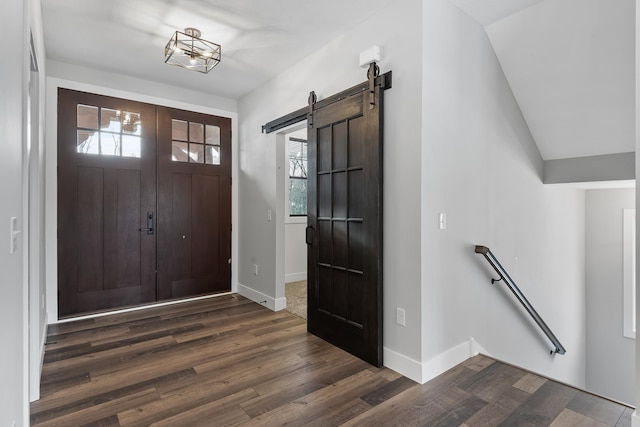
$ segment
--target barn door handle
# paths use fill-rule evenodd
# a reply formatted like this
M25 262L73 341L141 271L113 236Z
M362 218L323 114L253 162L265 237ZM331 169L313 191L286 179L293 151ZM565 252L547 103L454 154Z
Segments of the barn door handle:
M147 228L140 228L139 231L147 231L147 234L150 235L154 234L153 223L154 219L154 215L152 211L148 211L147 214Z
M314 236L314 230L312 226L307 226L306 229L306 234L305 238L306 242L307 245L311 245L313 244Z

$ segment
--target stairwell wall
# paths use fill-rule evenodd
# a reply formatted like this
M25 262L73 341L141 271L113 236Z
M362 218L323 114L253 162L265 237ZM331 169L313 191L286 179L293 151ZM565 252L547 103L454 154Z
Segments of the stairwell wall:
M472 336L495 357L581 387L585 385L584 197L584 191L560 186L546 186L542 184L543 162L483 27L446 0L424 0L423 5L423 63L421 223L422 295L422 359L423 365ZM567 349L567 355L550 356L551 345L501 282L491 286L490 278L496 275L481 256L474 253L475 244L489 246L527 297ZM439 213L447 213L447 229L440 230L438 225Z

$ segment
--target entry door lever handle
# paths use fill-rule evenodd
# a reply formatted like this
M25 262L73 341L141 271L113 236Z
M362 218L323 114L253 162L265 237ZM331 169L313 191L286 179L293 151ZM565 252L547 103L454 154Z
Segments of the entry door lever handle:
M145 228L139 228L139 231L147 231L147 234L150 235L154 234L154 228L153 224L154 220L154 214L152 211L148 211L147 214L147 227Z
M312 226L307 226L305 230L306 232L305 238L306 242L307 245L311 245L313 244L315 231Z

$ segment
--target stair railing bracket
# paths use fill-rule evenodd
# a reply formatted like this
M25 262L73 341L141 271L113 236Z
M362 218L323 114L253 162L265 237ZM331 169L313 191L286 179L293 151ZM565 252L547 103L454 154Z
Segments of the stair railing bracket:
M556 350L550 350L551 355L558 354L562 355L566 353L565 349L531 304L496 258L491 252L489 248L485 246L477 245L474 252L482 255L499 275L500 279L491 278L491 283L493 284L504 279L505 284L518 300L554 346Z

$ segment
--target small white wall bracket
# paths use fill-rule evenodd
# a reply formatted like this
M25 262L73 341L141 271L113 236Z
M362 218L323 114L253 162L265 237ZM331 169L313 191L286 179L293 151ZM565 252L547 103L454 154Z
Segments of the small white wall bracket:
M361 52L359 56L359 66L363 68L367 68L371 63L378 62L380 61L380 46L374 45L369 48Z

